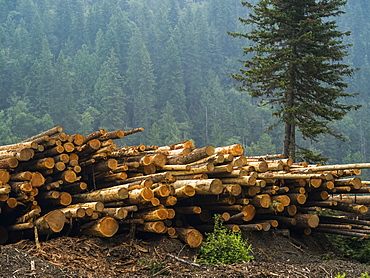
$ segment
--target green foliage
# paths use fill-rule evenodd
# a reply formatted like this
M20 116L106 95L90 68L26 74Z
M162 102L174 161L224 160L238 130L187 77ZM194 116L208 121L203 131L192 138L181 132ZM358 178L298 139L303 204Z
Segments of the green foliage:
M171 275L170 271L166 270L165 271L166 265L166 264L162 262L158 262L158 261L154 259L150 259L142 258L139 262L139 264L149 269L150 274L153 275L158 273L159 271L161 274L162 275Z
M338 235L327 235L327 238L336 246L347 256L351 257L356 260L357 260L362 263L369 264L370 264L370 239L363 239L355 237L342 236Z
M343 278L347 277L345 273L343 274L338 273L334 278ZM369 277L368 273L363 273L360 278L370 278L370 275Z
M207 145L219 146L237 143L247 147L247 153L266 154L275 152L280 153L280 139L283 133L283 127L279 125L271 131L267 129L274 124L270 106L262 107L257 105L259 100L232 87L233 80L229 75L240 67L239 60L251 58L248 54L243 57L242 47L260 47L258 43L246 44L244 40L231 38L226 31L237 32L251 31L255 26L236 20L238 16L245 14L245 9L239 0L206 0L198 1L149 0L111 1L72 0L58 1L23 0L19 1L0 1L0 119L0 144L14 143L56 125L62 125L66 132L88 134L100 128L111 130L144 127L146 131L121 139L124 145L149 144L161 145L191 139L200 147ZM316 142L307 141L297 144L331 159L330 163L362 162L370 151L370 127L366 120L370 115L369 87L370 59L368 52L370 33L367 21L368 0L357 0L344 7L346 14L333 18L338 20L339 30L357 30L353 35L336 38L353 45L343 63L362 68L353 78L343 80L343 85L348 82L347 92L351 94L361 91L363 109L347 114L340 124L332 126L347 138L349 142L343 143L328 136ZM310 43L310 49L302 47L312 40L321 39L317 22L301 22L300 27L310 30L296 41L301 50L318 52L323 44ZM307 55L296 61L302 72L313 73L320 65L317 61L326 55ZM259 70L274 81L274 75L268 75L275 65L279 70L283 65L278 61L270 63L267 59ZM307 112L307 119L320 105L297 106L292 110ZM313 1L268 1L292 4L307 3L312 5ZM282 72L275 81L281 86L287 86ZM315 96L330 103L332 98L321 97L321 93L310 92ZM277 19L286 17L291 11L287 8L285 13L277 13ZM315 87L315 82L304 82L304 75L301 84ZM277 44L284 52L288 43ZM308 131L321 131L308 124ZM333 30L322 36L340 34ZM347 105L354 104L342 96ZM172 110L167 109L167 101L171 104ZM261 1L251 0L252 5ZM330 62L334 67L339 61ZM293 58L289 54L279 56ZM338 141L342 151L338 153Z
M253 257L250 253L252 249L251 245L249 245L246 239L243 239L241 232L235 232L228 230L222 226L222 222L219 215L215 215L214 219L215 219L214 231L207 234L207 238L200 247L199 252L199 261L209 264L220 264L218 263L229 264L236 263L247 262L253 259Z
M336 21L327 19L341 15L340 7L345 5L346 1L332 0L326 1L326 5L313 1L299 1L291 0L281 1L261 0L255 5L243 1L244 6L253 9L253 13L248 15L247 19L238 19L244 24L252 27L252 31L245 33L229 33L234 37L248 39L249 46L243 48L245 54L253 54L252 58L241 61L244 67L231 76L242 85L238 86L241 91L247 91L253 97L258 98L261 105L272 106L274 110L273 115L278 117L278 121L284 124L283 156L295 159L296 139L296 128L303 137L315 141L320 134L329 134L340 138L344 137L332 128L330 123L342 119L349 111L358 109L361 105L350 105L339 102L344 98L353 97L357 94L352 94L345 91L347 87L344 77L353 75L354 69L342 61L349 53L345 50L350 46L343 42L345 36L349 36L350 32L337 31ZM311 153L305 153L314 159L322 159Z

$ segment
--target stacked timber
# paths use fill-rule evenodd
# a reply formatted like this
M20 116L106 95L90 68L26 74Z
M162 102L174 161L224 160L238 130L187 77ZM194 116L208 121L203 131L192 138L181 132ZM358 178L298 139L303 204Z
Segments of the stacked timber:
M234 231L250 232L254 231L287 230L309 234L313 232L335 233L366 238L370 230L370 220L359 219L358 215L366 215L370 202L368 182L360 180L361 169L370 168L369 163L321 166L296 163L290 159L283 159L281 155L271 155L248 157L244 156L242 146L238 144L220 147L206 146L197 149L190 140L165 146L116 146L115 140L144 130L139 128L126 131L118 130L108 132L102 129L88 135L77 134L69 135L62 132L62 127L58 126L14 145L0 146L0 243L13 242L28 236L80 234L103 237L110 237L120 232L140 232L157 233L179 238L192 247L198 247L202 242L204 232L212 231L216 214L220 215L225 227ZM330 211L336 211L336 217L330 216Z

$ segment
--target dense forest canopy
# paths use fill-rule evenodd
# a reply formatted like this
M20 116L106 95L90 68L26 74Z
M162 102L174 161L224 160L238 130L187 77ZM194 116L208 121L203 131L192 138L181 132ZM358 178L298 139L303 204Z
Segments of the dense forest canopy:
M281 127L266 133L266 128L273 123L269 107L260 107L248 94L239 92L234 86L230 74L238 70L243 54L242 48L246 42L229 36L227 32L245 31L248 26L242 26L237 17L246 17L250 11L241 5L240 0L82 0L0 0L0 92L2 99L0 106L0 144L14 143L56 125L61 125L68 134L81 133L85 135L101 128L111 130L144 127L145 131L134 136L122 139L124 144L146 144L163 145L190 139L199 147L206 145L217 146L238 143L244 145L247 155L281 153ZM353 43L346 63L361 68L349 81L348 93L361 92L360 97L350 101L364 105L360 110L349 114L333 127L346 136L347 142L324 136L317 142L304 141L298 143L332 158L328 163L342 163L365 162L370 151L368 115L370 95L367 91L369 80L369 25L366 15L370 4L365 0L349 0L344 9L347 13L337 19L340 30L353 32L346 43Z

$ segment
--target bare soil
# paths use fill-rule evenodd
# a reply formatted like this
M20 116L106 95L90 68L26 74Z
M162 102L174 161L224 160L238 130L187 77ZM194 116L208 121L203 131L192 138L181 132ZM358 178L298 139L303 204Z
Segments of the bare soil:
M258 277L325 278L334 277L339 273L346 273L346 278L360 278L362 274L366 272L370 273L370 266L347 258L327 240L326 234L313 234L309 236L295 236L285 237L278 235L274 231L251 233L246 235L253 247L254 261L240 264L211 266L196 263L197 249L192 249L179 240L156 234L136 234L135 239L125 234L118 234L111 238L81 237L70 237L62 236L42 241L38 249L33 240L26 240L0 247L0 277L26 277L45 278L56 277L60 278L67 277L95 278L122 277L205 277L209 278L234 277Z

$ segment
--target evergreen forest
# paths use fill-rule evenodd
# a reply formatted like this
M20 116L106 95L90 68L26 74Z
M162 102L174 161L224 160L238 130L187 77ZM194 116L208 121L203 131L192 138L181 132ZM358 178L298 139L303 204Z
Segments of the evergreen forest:
M247 46L245 40L231 37L227 32L244 32L252 27L240 24L238 17L247 17L250 10L242 6L240 0L0 0L0 145L18 142L59 124L67 134L81 133L85 135L102 128L113 130L143 127L146 131L121 139L123 144L164 145L192 139L197 147L211 145L215 147L238 143L244 146L246 155L281 154L282 126L267 130L277 119L272 117L270 108L257 106L258 100L238 91L231 76L242 66L238 60L245 59L242 48ZM355 68L360 68L348 82L348 92L361 94L350 100L354 104L362 104L362 109L350 113L341 121L333 123L333 127L348 139L344 142L330 136L321 136L318 142L300 140L299 144L331 158L328 163L353 163L368 162L367 156L370 152L370 126L369 122L370 88L370 24L367 18L370 2L366 0L349 0L344 9L346 13L336 19L340 30L352 32L345 42L353 44L344 62Z

